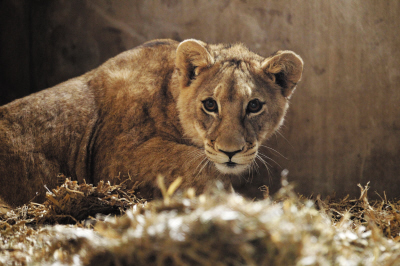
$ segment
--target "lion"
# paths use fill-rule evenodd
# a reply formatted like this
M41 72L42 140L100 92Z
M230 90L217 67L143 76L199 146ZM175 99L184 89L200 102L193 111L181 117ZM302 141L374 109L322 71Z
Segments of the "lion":
M218 179L227 187L235 176L248 174L253 167L261 144L282 125L288 106L288 101L302 76L303 64L302 58L292 51L279 51L265 59L250 51L242 44L208 44L192 38L181 42L159 38L120 54L93 70L53 87L12 102L0 107L0 198L10 206L18 206L33 200L40 202L45 199L46 190L58 186L57 174L62 173L76 181L96 184L103 179L114 184L126 180L140 183L139 192L146 198L158 197L160 193L156 176L162 175L167 186L178 177L182 177L181 189L192 187L198 192L202 192L209 182Z

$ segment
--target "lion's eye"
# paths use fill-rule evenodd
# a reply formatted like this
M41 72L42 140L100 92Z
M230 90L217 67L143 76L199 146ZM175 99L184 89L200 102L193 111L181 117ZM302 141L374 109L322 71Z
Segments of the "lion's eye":
M260 111L262 107L263 104L257 99L255 99L253 100L248 103L247 110L248 113L256 113Z
M205 109L210 112L217 112L218 110L218 106L215 100L214 100L210 98L208 99L207 99L202 102Z

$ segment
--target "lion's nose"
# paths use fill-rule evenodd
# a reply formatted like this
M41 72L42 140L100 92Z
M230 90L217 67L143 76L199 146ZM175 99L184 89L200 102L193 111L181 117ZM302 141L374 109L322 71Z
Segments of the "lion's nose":
M219 150L219 151L224 153L229 157L230 161L234 155L242 151L243 149L239 150L237 150L232 152L228 152L223 150Z

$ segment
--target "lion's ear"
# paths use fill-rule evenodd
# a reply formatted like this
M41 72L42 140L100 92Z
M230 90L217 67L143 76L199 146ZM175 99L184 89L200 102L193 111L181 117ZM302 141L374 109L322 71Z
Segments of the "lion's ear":
M282 87L282 94L286 97L290 97L294 90L298 82L301 78L303 69L303 61L300 56L295 53L291 51L279 51L270 57L265 59L262 64L262 68L266 74L267 74L272 78L275 83Z
M193 39L189 39L180 43L177 49L176 56L176 66L179 72L181 81L183 86L189 86L199 73L206 68L210 67L214 63L214 59L211 55L206 48L206 44L200 41Z

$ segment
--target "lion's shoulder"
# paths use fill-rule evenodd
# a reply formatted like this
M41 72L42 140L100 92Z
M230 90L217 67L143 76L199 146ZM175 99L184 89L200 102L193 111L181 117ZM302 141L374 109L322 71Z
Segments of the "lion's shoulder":
M173 40L167 39L158 39L150 41L143 44L121 53L105 62L102 67L123 67L127 65L130 66L132 71L137 71L138 68L148 68L153 66L151 65L156 63L159 65L164 60L170 61L175 59L175 53L179 43ZM138 63L132 66L131 64L133 63Z
M103 99L102 102L109 102L109 99L119 98L119 102L131 101L124 104L128 105L132 105L132 98L136 102L147 102L153 97L154 93L157 93L170 78L175 68L176 49L179 43L175 41L167 39L157 39L143 44L130 50L124 52L110 59L96 69L88 76L90 87L94 92L98 99Z
M176 50L176 48L179 44L179 42L169 39L156 39L144 43L141 45L133 49L153 48L170 49L170 48Z

